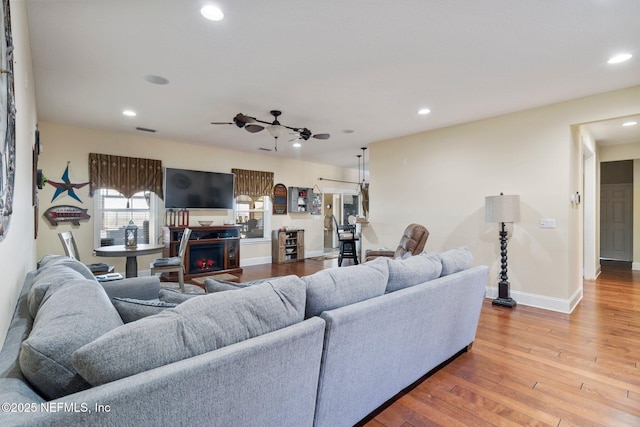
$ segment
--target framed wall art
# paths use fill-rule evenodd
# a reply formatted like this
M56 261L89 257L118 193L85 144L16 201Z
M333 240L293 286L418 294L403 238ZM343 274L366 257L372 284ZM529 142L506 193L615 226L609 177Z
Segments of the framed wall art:
M288 196L287 187L283 184L275 184L273 191L274 196L273 203L273 215L286 214L287 212L287 194Z
M0 240L4 239L8 231L13 208L14 181L16 161L15 120L15 104L13 70L13 43L12 39L9 0L2 0L2 17L0 30L2 37L0 44Z

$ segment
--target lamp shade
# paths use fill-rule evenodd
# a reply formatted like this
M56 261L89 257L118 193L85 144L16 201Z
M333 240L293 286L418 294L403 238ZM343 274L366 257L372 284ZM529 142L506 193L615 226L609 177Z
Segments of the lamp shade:
M485 196L485 222L518 222L520 219L520 200L518 195L501 195L495 196Z
M268 130L272 137L277 138L281 137L285 132L286 128L280 125L272 125L274 124L267 126L267 130Z

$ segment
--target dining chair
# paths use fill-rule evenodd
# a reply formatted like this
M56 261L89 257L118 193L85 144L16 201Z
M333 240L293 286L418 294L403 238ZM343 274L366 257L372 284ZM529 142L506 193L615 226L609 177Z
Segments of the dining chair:
M178 272L178 281L182 292L185 292L184 277L185 268L184 265L184 260L189 239L192 230L188 228L185 228L180 242L177 256L168 258L159 258L153 261L150 267L151 275L155 275L157 273L165 273Z
M67 256L78 261L81 261L76 241L74 236L71 231L57 233L61 242L66 256ZM100 275L114 272L115 267L110 265L106 263L94 263L92 264L85 264L91 271L95 275Z
M335 227L335 228L340 246L338 261L338 266L340 267L343 259L348 258L353 259L356 266L358 263L357 249L356 244L360 237L357 234L355 225L349 225L339 226L336 218L332 215Z

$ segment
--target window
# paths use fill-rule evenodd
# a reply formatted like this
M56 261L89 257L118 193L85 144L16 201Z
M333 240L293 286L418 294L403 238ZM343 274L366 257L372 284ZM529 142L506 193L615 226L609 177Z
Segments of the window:
M236 198L236 209L235 211L237 224L241 225L241 239L268 239L271 220L271 204L269 196L258 197L255 201L249 196L241 195Z
M141 192L134 194L131 198L127 198L117 191L110 189L95 190L94 201L94 242L95 246L124 245L124 229L131 219L138 228L138 243L144 243L156 242L156 216L157 196L151 192Z

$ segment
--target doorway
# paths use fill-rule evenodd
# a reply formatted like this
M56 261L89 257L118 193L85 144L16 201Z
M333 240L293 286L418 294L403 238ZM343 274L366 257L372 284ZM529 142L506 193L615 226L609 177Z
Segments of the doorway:
M327 253L335 252L339 246L333 218L335 215L336 221L340 224L344 224L348 222L349 216L358 216L360 211L360 196L355 191L332 189L326 189L323 196L324 210L324 252Z
M609 184L607 185L601 185L601 218L600 259L626 261L632 262L633 258L633 184Z
M582 215L583 257L583 277L588 280L595 280L601 272L603 259L629 258L632 262L620 261L625 266L631 264L632 269L640 270L640 262L633 261L634 255L640 258L640 212L634 210L632 199L630 215L626 201L614 206L610 202L604 201L608 205L608 213L603 205L602 196L602 185L623 184L640 185L640 126L627 126L631 123L640 122L640 113L585 123L578 125L577 133L584 157L582 164L584 200ZM630 227L609 224L612 216L623 217L631 217L632 222ZM606 217L604 228L608 237L603 237L603 212ZM623 248L611 254L610 247ZM611 177L625 175L625 179ZM634 189L631 197L638 191ZM604 243L605 251L601 247Z
M603 259L633 262L633 160L601 162L600 210L600 258Z

